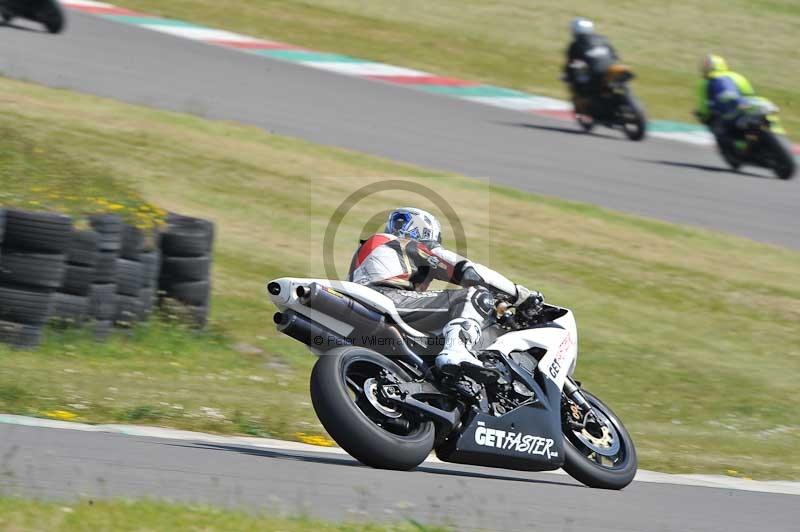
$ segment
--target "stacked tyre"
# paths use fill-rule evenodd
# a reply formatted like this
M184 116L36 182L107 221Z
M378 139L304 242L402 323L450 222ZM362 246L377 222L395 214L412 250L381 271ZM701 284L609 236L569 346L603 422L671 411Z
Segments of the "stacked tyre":
M147 245L144 233L136 227L125 225L122 230L122 235L120 256L117 260L117 310L114 323L122 327L130 327L147 318L152 311L155 292L155 281L158 275L159 252L147 249Z
M66 251L69 245L72 232L72 221L70 217L59 214L8 210L0 218L4 219L4 227L0 257L0 341L19 347L35 347L41 342L43 326L49 317L55 293L62 283L66 268Z
M161 244L162 262L159 283L160 292L163 298L178 301L196 326L205 327L208 318L211 284L210 277L212 260L211 255L214 236L214 227L211 221L174 214L170 214L167 220L167 227L161 236Z
M90 304L95 278L95 273L99 259L99 247L100 236L97 232L90 230L72 230L66 254L66 268L63 281L58 291L54 296L51 319L58 324L67 326L74 325L83 325L88 319L96 317Z
M118 270L120 254L122 247L123 229L125 225L120 217L110 214L89 216L89 222L93 230L98 236L97 248L98 252L93 282L90 294L89 308L90 315L94 321L94 333L97 340L105 340L110 333L118 313L119 300L118 295Z

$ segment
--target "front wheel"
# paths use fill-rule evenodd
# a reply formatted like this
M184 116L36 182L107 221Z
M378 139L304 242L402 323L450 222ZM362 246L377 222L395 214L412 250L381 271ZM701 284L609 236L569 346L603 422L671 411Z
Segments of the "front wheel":
M796 161L789 143L785 138L770 131L763 131L762 141L768 153L769 164L777 177L783 180L787 180L792 178L796 170Z
M311 397L313 406L320 421L330 435L342 448L359 461L374 468L398 470L411 470L425 460L434 446L435 430L433 423L403 413L381 399L378 388L387 373L403 381L411 381L409 375L391 360L371 350L357 347L345 347L329 351L320 356L313 369L311 377Z
M638 465L635 448L632 439L620 420L607 405L588 392L581 390L583 395L592 408L594 415L587 416L578 410L576 405L564 401L564 417L565 461L563 468L568 474L585 485L595 488L619 490L625 487L633 481ZM575 422L575 417L582 417L583 426L579 427Z
M647 121L643 106L639 102L630 92L625 97L625 102L620 111L621 125L626 136L629 140L636 141L642 140L645 136L647 125Z

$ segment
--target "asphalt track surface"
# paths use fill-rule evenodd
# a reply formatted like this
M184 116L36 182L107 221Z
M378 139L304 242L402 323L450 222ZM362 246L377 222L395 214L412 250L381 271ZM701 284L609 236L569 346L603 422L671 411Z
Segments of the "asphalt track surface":
M8 76L145 105L257 125L270 131L449 171L454 171L527 191L591 203L631 213L720 230L766 242L800 249L800 227L796 215L800 199L800 181L780 182L762 171L736 175L727 171L714 150L656 138L640 144L621 139L620 133L600 130L600 135L588 136L579 133L573 124L326 72L182 39L71 11L69 30L59 37L19 28L0 28L0 72Z
M796 530L798 496L687 486L635 482L620 493L587 488L562 475L527 473L449 464L425 464L413 472L378 471L361 465L347 456L210 443L10 425L0 425L0 494L69 501L113 497L157 497L183 502L218 505L272 513L307 514L324 519L386 521L414 519L426 524L448 524L459 530L638 532L646 531L751 532L757 530L779 532Z

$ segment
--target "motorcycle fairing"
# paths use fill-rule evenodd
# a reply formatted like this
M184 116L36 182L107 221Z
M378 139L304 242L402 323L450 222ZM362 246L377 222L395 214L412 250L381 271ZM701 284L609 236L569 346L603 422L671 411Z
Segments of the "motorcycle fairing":
M523 352L528 351L534 348L544 349L546 353L540 360L537 367L540 373L553 382L560 392L568 375L572 375L577 362L577 329L572 311L566 311L562 316L544 326L531 329L510 332L501 336L486 349L498 352L508 356L514 351Z
M537 401L522 405L499 417L481 412L474 412L462 430L453 433L450 438L436 449L436 455L441 461L528 471L541 471L558 469L564 462L564 445L561 424L561 392L552 380L544 378L535 387Z

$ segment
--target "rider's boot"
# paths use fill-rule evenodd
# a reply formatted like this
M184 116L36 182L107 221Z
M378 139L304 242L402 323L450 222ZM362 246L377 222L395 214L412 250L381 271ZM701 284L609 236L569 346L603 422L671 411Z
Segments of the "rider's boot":
M436 358L435 362L437 369L442 373L457 378L461 376L467 376L478 382L484 383L496 381L500 376L498 369L485 367L484 365L471 350L481 337L481 327L475 320L467 318L456 318L446 324L443 330L445 347Z

